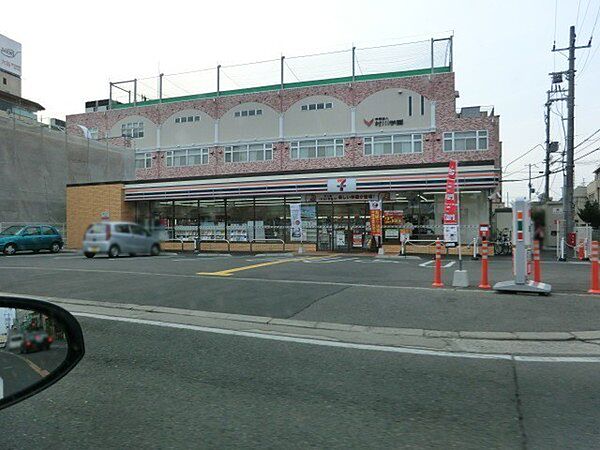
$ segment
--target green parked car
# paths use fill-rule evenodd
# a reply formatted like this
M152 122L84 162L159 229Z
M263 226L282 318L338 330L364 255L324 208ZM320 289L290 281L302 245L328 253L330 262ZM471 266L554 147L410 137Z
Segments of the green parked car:
M62 248L64 244L62 236L54 226L43 225L21 225L11 226L0 232L0 250L6 255L12 255L19 251L24 251L28 250L36 253L42 250L48 250L54 253L58 253Z

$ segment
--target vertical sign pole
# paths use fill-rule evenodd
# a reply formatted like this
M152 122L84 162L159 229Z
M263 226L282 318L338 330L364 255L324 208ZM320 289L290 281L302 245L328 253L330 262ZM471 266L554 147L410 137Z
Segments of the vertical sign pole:
M458 241L458 250L459 266L459 270L463 271L462 264L462 260L461 237L461 220L460 209L461 205L460 196L460 188L458 162L457 160L456 167L456 182L455 180L456 185L457 207L457 217L458 231L457 235Z

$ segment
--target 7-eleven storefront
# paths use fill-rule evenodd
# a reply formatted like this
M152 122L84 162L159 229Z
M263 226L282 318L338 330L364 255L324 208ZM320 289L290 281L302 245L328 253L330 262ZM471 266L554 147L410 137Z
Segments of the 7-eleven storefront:
M289 250L299 247L300 243L308 250L345 252L375 250L371 236L369 200L382 200L383 245L391 251L397 251L402 230L410 230L412 240L430 240L443 234L441 222L447 169L446 164L428 167L375 170L349 170L332 172L270 175L223 178L168 180L127 183L123 185L123 199L131 216L138 222L160 234L164 241L181 239L199 241L202 249L222 248L225 243L233 250L248 250L251 242L257 248L268 243L270 251L284 246ZM494 165L481 164L460 166L461 208L463 243L475 237L479 223L488 223L490 215L490 196L498 186L498 173ZM299 207L301 234L291 226L290 212Z

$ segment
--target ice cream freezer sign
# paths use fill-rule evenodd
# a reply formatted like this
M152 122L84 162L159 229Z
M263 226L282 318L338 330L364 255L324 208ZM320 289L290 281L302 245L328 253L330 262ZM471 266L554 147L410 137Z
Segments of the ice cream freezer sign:
M457 161L451 160L449 164L445 196L443 219L444 231L444 239L446 246L456 246L458 243L458 228L459 224L458 211L457 184Z

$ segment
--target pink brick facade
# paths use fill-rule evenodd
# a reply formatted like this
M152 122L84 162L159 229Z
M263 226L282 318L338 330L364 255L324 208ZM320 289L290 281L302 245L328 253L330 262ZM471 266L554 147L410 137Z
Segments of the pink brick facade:
M258 102L269 106L280 113L284 113L299 100L313 95L327 95L338 99L353 108L370 95L382 90L390 88L411 90L435 102L435 132L423 133L423 153L365 156L363 150L363 138L349 134L344 140L344 157L295 160L290 159L290 142L285 140L274 144L273 159L269 161L237 163L225 163L223 146L210 147L209 164L184 167L167 167L164 151L153 151L152 168L136 170L137 179L179 178L221 175L240 175L256 173L282 172L359 167L377 167L446 162L451 159L462 161L494 161L495 168L501 165L501 145L499 137L499 117L494 115L462 118L457 115L454 73L443 73L432 76L420 76L307 87L265 92L226 96L216 98L194 100L67 116L68 132L78 133L82 131L75 124L98 128L98 136L103 136L120 120L132 115L142 116L158 126L178 111L194 109L203 111L214 119L218 119L233 107L246 102ZM488 151L443 152L443 133L449 131L488 130Z

